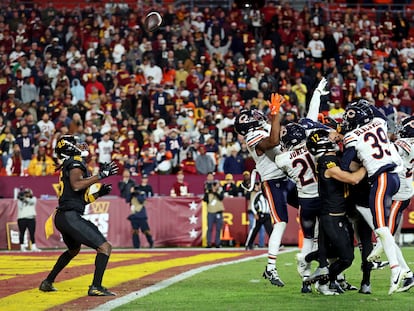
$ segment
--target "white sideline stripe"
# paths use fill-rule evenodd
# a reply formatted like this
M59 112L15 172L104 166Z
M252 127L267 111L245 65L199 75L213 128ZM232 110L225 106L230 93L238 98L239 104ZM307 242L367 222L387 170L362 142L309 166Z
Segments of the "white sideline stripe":
M267 256L267 253L261 255L239 259L237 260L213 264L196 268L182 273L168 279L162 281L153 285L131 293L124 296L107 302L91 310L92 311L108 311L121 306L128 303L160 290L164 289L176 283L186 279L193 276L197 274L216 267L223 266L231 264L238 263L260 258ZM280 250L278 254L291 252L297 250L297 248Z

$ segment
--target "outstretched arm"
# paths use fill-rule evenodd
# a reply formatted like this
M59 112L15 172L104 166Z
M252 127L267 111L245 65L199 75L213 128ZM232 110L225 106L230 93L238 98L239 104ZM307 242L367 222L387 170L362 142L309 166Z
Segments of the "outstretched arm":
M256 147L256 151L263 153L267 150L272 148L276 146L280 143L280 109L281 103L282 105L284 101L284 97L274 92L271 97L271 102L268 102L270 110L271 126L270 136L264 139L258 143Z
M306 118L316 121L318 120L318 116L320 107L320 100L321 96L323 96L329 94L329 91L325 90L325 88L327 84L327 80L323 77L319 83L317 87L313 93L310 103L308 112Z

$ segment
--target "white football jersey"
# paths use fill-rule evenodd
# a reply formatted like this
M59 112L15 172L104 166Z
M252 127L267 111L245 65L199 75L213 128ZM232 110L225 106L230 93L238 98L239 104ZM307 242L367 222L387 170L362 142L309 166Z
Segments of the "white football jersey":
M260 141L269 136L270 131L262 129L264 130L256 130L250 131L246 134L245 139L247 146L249 152L256 164L256 168L260 176L262 181L274 179L278 179L286 177L286 176L282 170L278 168L274 162L274 159L277 154L281 153L281 149L279 145L270 150L267 151L261 155L257 155L255 147Z
M354 147L357 153L357 157L361 160L362 164L366 169L369 177L373 176L378 171L383 167L394 164L398 164L401 159L396 159L394 155L391 152L390 148L391 144L388 138L386 121L381 118L374 118L372 121L345 134L343 141L345 148Z
M393 196L393 200L404 201L410 199L414 193L413 182L413 170L414 154L414 150L411 138L401 138L394 142L394 146L402 159L402 163L403 169L398 173L400 180L400 187L398 192Z
M299 198L314 198L319 196L317 178L315 175L315 159L306 148L304 143L297 147L297 149L289 151L276 155L275 160L276 165L286 173L296 184Z

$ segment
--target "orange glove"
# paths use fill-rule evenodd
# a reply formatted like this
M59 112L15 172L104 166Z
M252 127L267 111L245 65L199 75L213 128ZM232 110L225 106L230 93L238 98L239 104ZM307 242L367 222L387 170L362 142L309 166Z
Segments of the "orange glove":
M274 116L275 115L277 115L280 111L280 107L284 102L285 100L283 96L277 93L272 93L271 98L271 102L269 102L270 114Z

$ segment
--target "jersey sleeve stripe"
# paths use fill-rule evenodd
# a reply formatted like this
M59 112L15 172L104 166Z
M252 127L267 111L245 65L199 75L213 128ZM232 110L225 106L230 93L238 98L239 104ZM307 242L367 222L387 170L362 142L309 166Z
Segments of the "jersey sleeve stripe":
M346 137L348 138L344 138L344 143L345 145L348 144L353 141L357 141L356 140L354 137Z
M250 148L251 147L255 145L261 140L265 137L262 135L258 135L257 137L253 137L252 139L247 142L247 144Z

